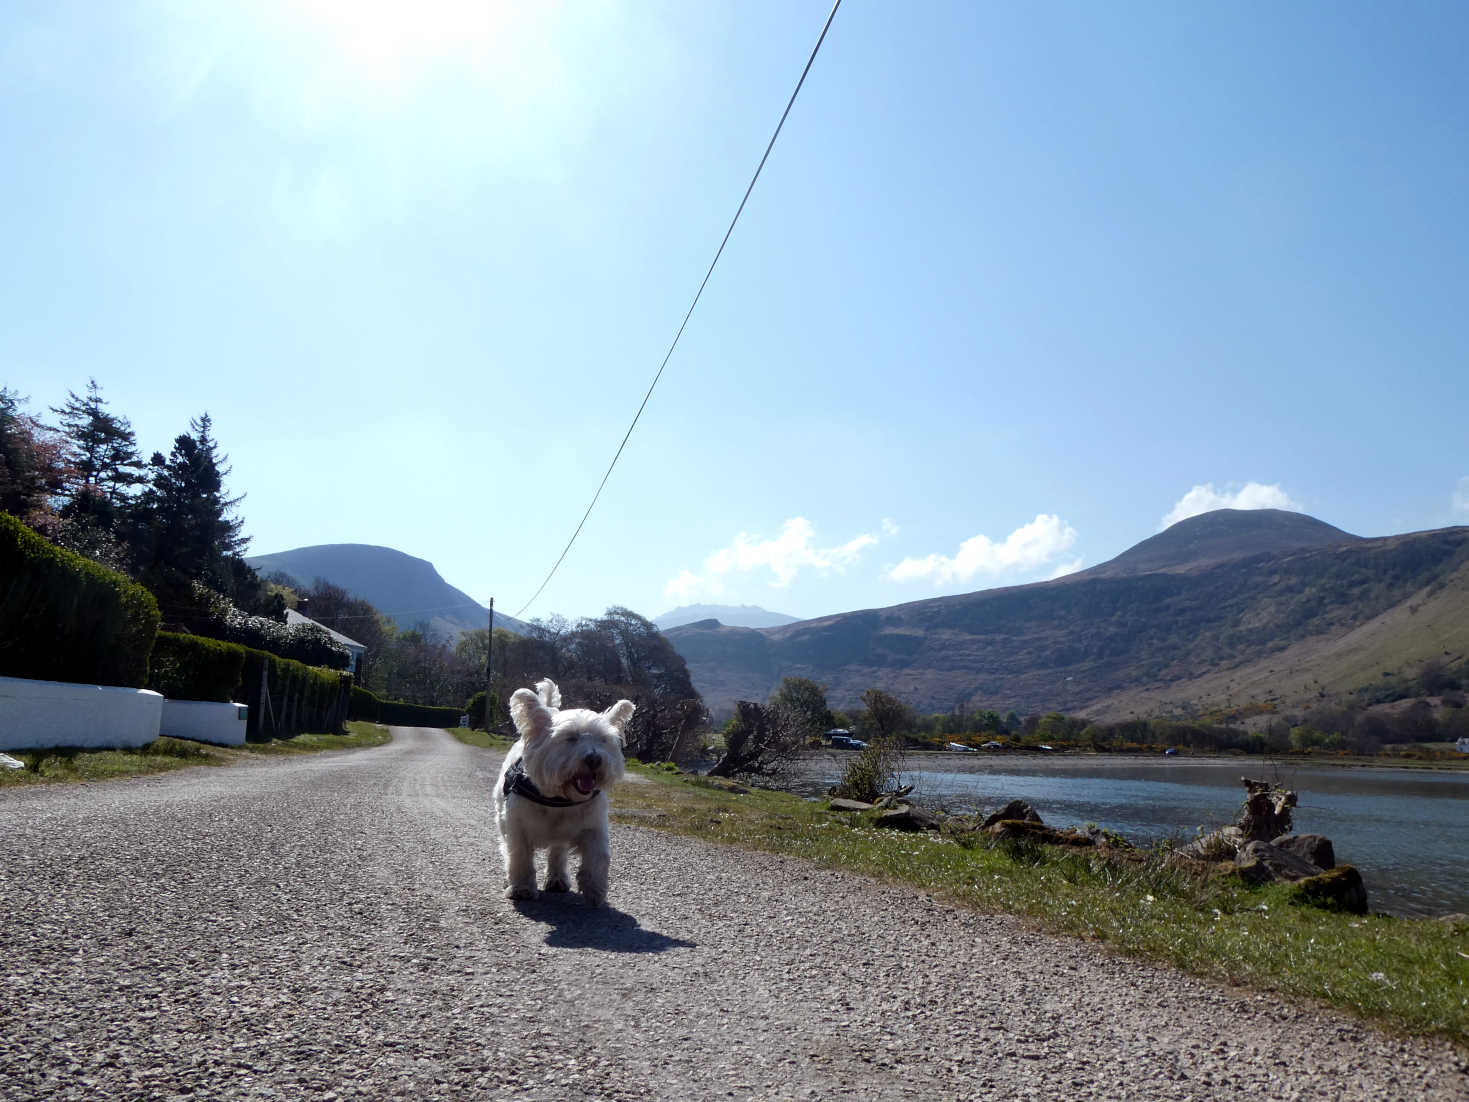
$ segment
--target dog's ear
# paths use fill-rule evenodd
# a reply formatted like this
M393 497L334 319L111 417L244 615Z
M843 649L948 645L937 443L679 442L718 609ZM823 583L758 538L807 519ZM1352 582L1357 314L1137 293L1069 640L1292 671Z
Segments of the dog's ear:
M535 686L537 694L546 708L553 710L560 710L562 700L559 688L553 680L548 678L540 681Z
M624 737L625 729L635 710L635 705L627 699L621 699L602 713L602 718L616 731L620 738Z
M517 731L529 742L546 734L551 728L553 720L552 714L536 693L528 689L522 688L513 693L509 702L509 710Z

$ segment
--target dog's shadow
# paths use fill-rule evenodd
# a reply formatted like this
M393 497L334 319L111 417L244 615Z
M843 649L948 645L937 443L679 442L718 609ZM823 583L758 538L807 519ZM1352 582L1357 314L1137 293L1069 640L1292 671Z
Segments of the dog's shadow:
M522 916L548 926L545 942L549 947L575 949L587 948L616 953L659 953L678 948L695 948L696 943L642 928L634 916L610 906L588 907L577 893L543 895L532 901L515 901L512 905Z

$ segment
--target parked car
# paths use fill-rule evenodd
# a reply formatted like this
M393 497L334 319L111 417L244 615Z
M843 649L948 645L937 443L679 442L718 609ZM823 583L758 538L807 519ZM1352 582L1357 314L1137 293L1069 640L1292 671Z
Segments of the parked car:
M864 741L851 736L841 735L833 735L831 738L831 746L834 748L840 748L858 750L865 749L868 744Z

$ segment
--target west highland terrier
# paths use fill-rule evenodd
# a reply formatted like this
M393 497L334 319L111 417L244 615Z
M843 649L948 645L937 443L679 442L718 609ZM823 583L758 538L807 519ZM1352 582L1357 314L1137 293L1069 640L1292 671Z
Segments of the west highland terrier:
M517 901L537 898L534 856L536 850L547 849L546 892L569 892L568 857L574 848L580 857L576 884L590 906L604 903L608 891L610 856L607 790L624 775L623 734L636 706L624 698L602 713L580 708L561 709L560 690L552 680L538 681L536 691L520 688L510 697L509 710L520 737L508 753L493 795L507 882L506 897Z

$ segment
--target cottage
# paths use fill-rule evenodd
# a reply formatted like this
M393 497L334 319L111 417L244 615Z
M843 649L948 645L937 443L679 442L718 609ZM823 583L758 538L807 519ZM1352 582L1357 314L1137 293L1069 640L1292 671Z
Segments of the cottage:
M355 676L357 672L359 661L366 649L364 645L311 619L293 609L286 609L286 626L305 624L315 625L325 631L334 641L348 650L350 658L347 670Z

